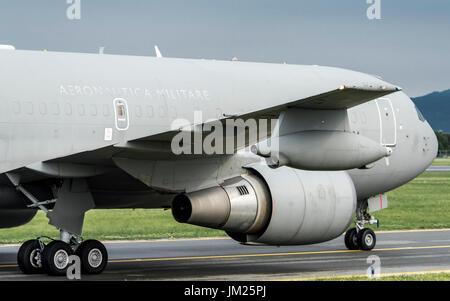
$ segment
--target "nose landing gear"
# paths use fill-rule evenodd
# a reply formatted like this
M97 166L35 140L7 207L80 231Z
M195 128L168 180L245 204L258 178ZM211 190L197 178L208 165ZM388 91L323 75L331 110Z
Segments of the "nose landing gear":
M345 233L345 246L350 250L359 250L368 251L372 250L375 246L377 239L375 233L372 229L366 228L361 230L357 233L357 228L352 228Z
M361 250L371 250L375 247L376 243L376 236L373 230L366 228L367 229L363 229L358 233L357 238L358 246L359 246Z
M359 250L357 249L366 250L371 250L375 247L376 243L376 236L373 230L366 228L357 231L357 228L352 228L346 232L345 239L344 238L346 247L350 250Z
M368 205L367 200L363 200L365 201L358 202L356 213L356 222L355 220L356 227L350 229L346 232L344 240L346 247L350 250L358 250L358 249L366 251L371 250L375 247L376 243L376 236L373 230L364 227L365 224L375 224L379 225L379 221L374 218L368 214L367 209Z

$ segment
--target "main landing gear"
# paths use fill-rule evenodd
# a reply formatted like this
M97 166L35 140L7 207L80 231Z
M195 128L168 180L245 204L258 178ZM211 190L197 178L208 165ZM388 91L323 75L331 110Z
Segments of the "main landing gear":
M106 249L102 243L96 240L86 240L79 244L73 236L68 243L61 240L52 240L50 243L46 244L39 238L27 241L20 247L17 258L18 264L21 271L26 274L31 274L46 273L50 275L59 276L66 275L67 268L72 264L69 256L76 255L80 258L81 267L81 273L86 274L99 274L105 269L108 259L108 255Z
M376 236L373 230L364 227L365 224L372 224L377 223L378 226L378 221L368 214L367 209L367 200L362 201L358 203L356 211L356 222L355 220L356 227L350 229L346 232L344 241L346 246L349 250L371 250L375 247L376 243Z
M18 264L21 271L26 274L47 273L50 275L66 275L67 269L78 261L71 255L75 255L79 257L80 269L81 273L88 274L99 274L105 269L108 259L108 255L105 246L100 242L96 240L87 240L80 243L77 238L81 235L85 212L91 209L95 206L90 190L85 179L65 179L60 183L53 187L55 199L44 201L40 201L20 183L19 177L12 174L6 174L19 192L20 191L31 201L30 208L38 208L45 212L50 224L60 230L60 237L58 241L50 238L51 242L45 244L41 238L29 240L22 244L19 250L17 257ZM51 211L47 205L55 204Z

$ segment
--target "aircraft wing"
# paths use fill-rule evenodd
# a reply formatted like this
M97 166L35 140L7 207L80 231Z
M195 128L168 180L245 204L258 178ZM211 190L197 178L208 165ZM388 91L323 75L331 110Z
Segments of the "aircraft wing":
M402 90L394 86L381 86L377 87L371 86L345 86L343 85L333 90L320 94L297 100L280 105L261 109L256 111L243 113L244 112L232 112L224 116L220 120L223 124L228 119L241 119L245 120L253 118L257 120L264 119L277 118L282 111L288 108L297 108L323 110L332 110L347 109L381 97ZM155 141L170 141L175 134L180 131L172 131L135 140L136 141L148 140Z

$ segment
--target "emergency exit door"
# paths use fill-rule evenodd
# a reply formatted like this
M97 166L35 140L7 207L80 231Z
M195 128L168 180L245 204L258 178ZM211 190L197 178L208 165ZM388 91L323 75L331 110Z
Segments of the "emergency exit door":
M115 119L115 125L117 130L127 130L129 126L129 116L127 103L125 99L120 98L116 98L113 102L114 107Z

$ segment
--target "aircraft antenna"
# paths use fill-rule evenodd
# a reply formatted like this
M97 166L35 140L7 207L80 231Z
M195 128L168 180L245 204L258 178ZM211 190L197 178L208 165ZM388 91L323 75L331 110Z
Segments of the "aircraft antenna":
M163 57L157 45L154 46L156 55L157 58L161 58Z

